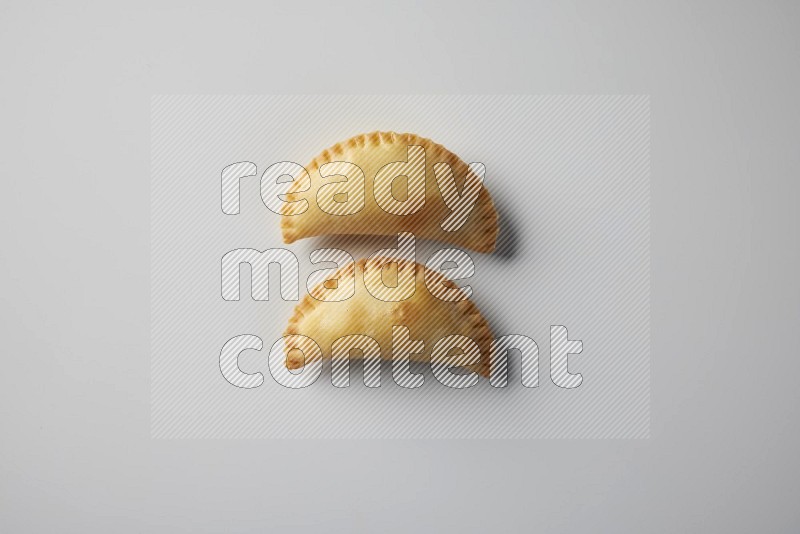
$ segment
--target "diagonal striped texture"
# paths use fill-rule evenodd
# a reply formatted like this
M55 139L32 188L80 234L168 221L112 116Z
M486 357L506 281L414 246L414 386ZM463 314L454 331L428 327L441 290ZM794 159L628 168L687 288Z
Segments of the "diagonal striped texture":
M519 364L521 384L525 387L535 388L539 386L539 351L537 343L532 339L526 336L517 334L509 334L495 339L492 343L491 352L491 370L490 383L495 387L508 387L508 363L510 351L519 351Z
M406 358L419 362L446 361L447 347L437 356L437 348L441 342L457 334L470 337L478 346L478 354L470 354L469 362L460 364L488 376L491 341L489 326L473 303L462 298L449 301L435 298L425 287L441 288L448 280L439 272L427 272L425 266L397 258L379 257L346 265L331 275L331 280L348 280L356 285L355 291L349 292L347 282L332 292L325 282L311 289L309 294L295 309L285 333L303 335L314 340L314 354L320 346L324 357L337 357L337 345L344 339L351 339L351 333L358 332L377 341L378 347L361 353L370 357L376 352L383 358ZM383 286L384 273L381 266L394 265L394 272L409 273L410 297L401 299L389 299L382 293L366 289L371 286ZM287 345L287 368L298 369L310 361L306 355L312 352L299 345ZM389 325L396 325L401 336L389 336ZM338 357L352 356L346 351L338 351ZM415 340L397 341L414 336ZM405 350L406 342L414 349ZM297 349L294 355L290 349Z
M290 244L301 239L333 233L352 235L395 235L400 232L414 232L427 239L440 240L484 253L494 251L497 235L497 214L489 192L480 186L486 169L481 163L468 164L441 144L413 133L373 131L352 136L326 148L306 164L311 181L298 180L291 184L286 195L281 197L288 202L281 223L284 241Z
M241 284L240 267L244 264L250 265L251 293L253 299L261 301L270 301L269 280L269 266L275 264L279 266L280 282L280 297L286 300L299 301L299 262L297 258L291 251L281 248L275 248L262 251L251 249L238 249L227 252L221 259L221 292L223 300L232 301L238 301L241 297Z
M412 338L409 328L404 325L392 325L392 377L397 385L404 388L413 389L422 387L425 382L424 376L420 373L413 372L411 368L411 360L415 354L423 353L425 348L422 340Z
M529 96L170 96L152 98L151 296L152 436L158 438L645 438L649 436L650 340L650 98L636 95ZM290 180L307 180L291 162L304 164L333 142L374 130L412 132L441 142L479 172L498 209L501 224L497 251L490 255L470 253L474 275L455 253L433 256L440 249L453 247L417 238L415 242L415 261L451 275L459 273L496 336L518 335L499 343L510 375L504 388L485 379L462 389L444 386L434 373L451 373L454 383L469 385L469 376L411 362L405 372L406 388L395 383L391 361L353 359L346 365L317 360L297 372L286 370L282 335L296 302L279 298L284 290L276 267L252 279L247 267L226 270L222 288L238 288L239 300L225 300L220 293L222 258L228 251L286 249L296 258L301 299L310 275L322 267L309 258L315 249L344 249L356 260L399 245L397 236L322 236L283 246L279 218L261 199L262 186L271 194L285 190ZM551 333L557 349L569 350L581 340L581 352L566 355L551 371ZM344 340L337 350L359 353L358 340ZM335 184L337 174L354 170L342 165L326 170ZM315 255L316 262L339 262L344 256ZM452 360L467 356L456 346L445 353ZM398 346L413 350L413 336ZM226 378L243 381L247 387L235 387Z
M434 296L441 300L453 302L467 299L472 296L472 288L467 283L453 288L451 284L472 277L475 273L474 262L468 253L462 250L449 248L439 250L429 257L426 266L430 270L425 273L427 290ZM436 272L445 275L449 284L441 282L441 277L436 276Z
M407 300L416 292L416 282L415 251L416 239L412 233L400 233L398 237L398 247L390 250L385 249L377 251L371 255L365 269L364 278L366 290L376 299L387 302L393 302Z
M438 381L448 387L459 389L475 386L479 382L480 378L475 372L455 374L451 371L455 368L478 364L481 360L481 353L478 344L470 337L459 335L449 335L438 340L434 346L431 357L431 371Z
M469 163L467 174L464 178L464 184L460 190L457 186L454 173L452 167L446 163L435 163L433 167L443 200L452 213L441 223L443 229L450 232L455 231L462 227L471 214L483 185L485 174L485 166L479 162Z
M380 387L380 347L378 342L369 336L357 334L340 337L332 344L331 381L337 387L349 387L350 368L349 363L351 357L355 357L354 352L358 352L364 359L364 384L368 387Z
M310 189L311 181L307 171L300 163L288 161L280 161L272 164L262 172L260 183L260 192L261 198L267 208L275 214L285 213L289 215L296 215L307 211L309 204L305 198L287 203L283 197L292 183L300 192ZM241 181L238 186L241 187Z
M340 301L350 299L355 293L355 278L340 276L335 276L339 269L354 262L353 257L345 251L340 249L316 249L309 254L309 259L312 264L325 263L335 263L335 268L322 268L315 271L308 276L306 288L313 298L324 301Z
M356 214L365 208L365 176L363 170L353 163L342 161L324 163L319 170L321 178L327 178L325 185L321 186L316 195L316 201L320 209L331 215L346 216Z
M269 371L276 383L288 389L301 389L306 388L317 382L321 376L322 368L321 360L322 356L320 347L311 339L305 336L297 335L289 335L275 341L270 350L268 362ZM285 346L292 347L302 347L303 356L309 363L298 370L288 370L285 364L286 359Z
M257 166L251 162L238 162L227 166L222 170L221 177L221 208L225 214L234 215L240 213L240 183L242 178L257 175Z
M419 146L408 146L408 161L388 163L377 172L374 179L373 190L374 197L379 207L389 213L400 216L414 213L423 208L425 201L425 176L426 164L424 147ZM393 187L397 180L396 178L402 176L406 177L406 186L404 194L396 193Z

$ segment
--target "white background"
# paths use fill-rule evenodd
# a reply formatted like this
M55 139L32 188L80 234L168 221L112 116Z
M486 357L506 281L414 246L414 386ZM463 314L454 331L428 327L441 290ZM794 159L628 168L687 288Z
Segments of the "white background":
M400 3L390 7L376 3L152 2L62 4L6 1L0 4L0 159L5 175L1 229L3 371L0 375L0 528L3 532L434 531L793 532L798 525L798 391L797 387L798 273L798 4L791 2L656 2ZM272 93L596 93L652 95L652 231L653 333L651 439L632 441L151 441L149 409L149 104L153 93Z
M152 436L160 438L287 438L648 438L650 417L650 111L647 96L396 96L311 96L307 97L166 96L154 98L153 113L151 229L152 395ZM230 250L283 248L299 259L299 298L306 295L308 275L321 267L310 262L311 251L329 246L346 250L356 259L399 246L397 236L323 236L283 245L279 216L266 208L260 196L260 177L272 163L286 160L307 162L337 140L377 129L424 132L468 161L480 161L486 168L485 184L499 213L500 234L494 254L471 253L476 274L459 283L472 287L472 297L496 338L509 334L527 335L539 345L539 388L523 388L518 354L509 355L509 387L494 388L484 379L470 389L456 390L440 385L429 369L421 369L425 382L418 390L394 385L389 364L384 366L380 390L363 386L360 361L352 364L351 388L333 388L327 363L318 381L301 391L280 386L267 368L269 349L283 335L297 302L280 298L278 272L273 268L269 301L252 300L249 267L242 267L238 302L221 298L221 257ZM242 352L237 363L246 373L262 373L265 382L257 389L236 388L220 373L220 352L225 341L243 334L260 336L263 349ZM568 369L583 376L580 388L559 388L550 378L550 325L565 325L571 339L583 341L583 351L569 358ZM257 163L260 172L239 181L240 212L227 216L220 208L221 169L242 160ZM434 252L452 245L416 238L415 259L424 265ZM436 202L436 187L426 190L427 202ZM430 155L425 161L429 170L436 162ZM412 338L418 326L409 323ZM285 357L279 348L279 367Z

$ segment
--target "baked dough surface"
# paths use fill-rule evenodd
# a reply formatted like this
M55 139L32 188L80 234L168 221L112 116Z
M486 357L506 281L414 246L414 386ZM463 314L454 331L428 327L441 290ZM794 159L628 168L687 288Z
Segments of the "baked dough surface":
M446 163L450 165L458 192L463 192L464 183L470 171L469 165L439 144L414 134L389 132L374 132L353 137L326 149L306 166L311 182L310 189L303 191L299 180L292 184L286 196L287 203L304 199L308 200L308 209L302 213L289 215L298 208L298 204L283 204L281 225L284 242L288 244L303 238L331 234L353 234L394 235L400 232L410 232L419 237L440 241L481 252L492 252L495 248L498 231L498 218L493 202L485 187L481 187L474 207L461 227L453 231L446 231L441 224L451 213L440 190L434 170L435 163ZM375 199L374 179L379 170L389 163L409 161L409 147L420 146L425 150L424 180L425 204L415 213L399 215L385 211ZM334 162L348 162L363 170L363 181L350 166L347 181L342 177L321 177L320 168L327 163L326 174L349 167ZM353 202L349 208L353 213L343 215L330 213L339 202L344 209L346 202ZM321 209L317 202L319 190L327 185L322 197L327 209ZM408 198L409 190L398 186L399 201Z
M297 306L283 335L302 335L312 339L319 345L324 359L332 356L332 345L339 338L350 335L366 335L379 342L382 359L392 359L392 326L408 327L411 339L424 341L424 351L410 356L411 361L430 362L432 351L437 341L451 335L465 336L474 340L480 350L480 362L466 367L485 377L489 376L489 360L492 335L488 324L474 304L468 298L454 302L441 300L433 295L439 283L451 288L458 287L442 275L414 262L400 262L397 267L384 267L388 260L384 258L361 259L343 267L330 278L355 276L355 294L344 301L323 301L319 298L335 298L337 291L348 291L341 282L336 290L325 289L327 282L317 285ZM416 289L410 297L400 302L385 301L374 297L366 288L365 282L375 282L381 275L388 286L398 283L398 273L416 277ZM309 354L313 351L303 350L303 342L287 343L286 367L290 369L299 369L307 363L303 353ZM361 351L353 351L351 358L363 358ZM450 352L458 355L458 348ZM427 272L428 286L425 281Z

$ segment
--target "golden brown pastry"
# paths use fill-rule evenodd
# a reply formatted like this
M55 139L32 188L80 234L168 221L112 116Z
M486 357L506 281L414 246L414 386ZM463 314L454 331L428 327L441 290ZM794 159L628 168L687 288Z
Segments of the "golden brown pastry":
M382 359L391 359L393 347L393 327L406 327L407 331L395 328L394 350L402 350L397 341L406 335L412 340L424 341L424 350L417 354L410 354L410 360L430 362L432 354L438 354L432 361L442 363L445 356L463 354L464 367L485 377L489 377L489 358L492 335L489 326L475 305L463 294L463 299L453 302L452 297L454 291L461 291L455 284L442 275L414 262L378 257L351 263L338 270L328 280L317 285L296 307L285 332L286 336L302 335L314 340L320 348L324 358L347 357L351 343L336 341L346 336L368 336L378 342ZM312 350L303 350L308 343L301 338L287 338L286 351L286 367L291 370L298 369L311 362L303 355L320 354ZM444 351L441 340L450 336L464 336L472 340L476 349ZM353 351L350 358L363 358L361 351ZM355 277L355 292L350 281ZM443 300L445 292L450 300ZM466 360L470 354L474 359Z
M468 164L439 144L414 134L387 132L375 132L356 136L326 149L305 167L309 173L291 184L280 209L283 239L287 244L308 237L329 234L355 234L394 235L401 231L410 232L418 237L442 241L480 252L492 252L495 248L498 229L497 213L489 194L483 186L484 168L480 163Z

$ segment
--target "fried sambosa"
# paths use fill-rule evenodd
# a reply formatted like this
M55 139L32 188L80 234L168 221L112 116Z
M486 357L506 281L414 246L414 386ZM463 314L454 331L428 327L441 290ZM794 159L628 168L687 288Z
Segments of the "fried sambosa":
M288 243L308 237L331 234L380 235L393 235L403 231L412 233L418 237L440 241L480 252L492 252L495 248L498 231L498 217L492 200L483 183L485 168L481 163L468 164L439 144L414 134L387 132L376 132L357 136L330 147L317 156L291 184L280 209L283 240Z
M401 350L409 354L409 360L434 363L453 362L484 377L489 377L489 360L492 336L487 322L463 290L441 274L414 262L377 257L351 263L339 269L327 280L319 284L297 305L286 329L286 367L291 370L299 369L317 358L352 358L377 357L373 352L378 351L382 359L390 359ZM308 338L320 348L310 350Z

